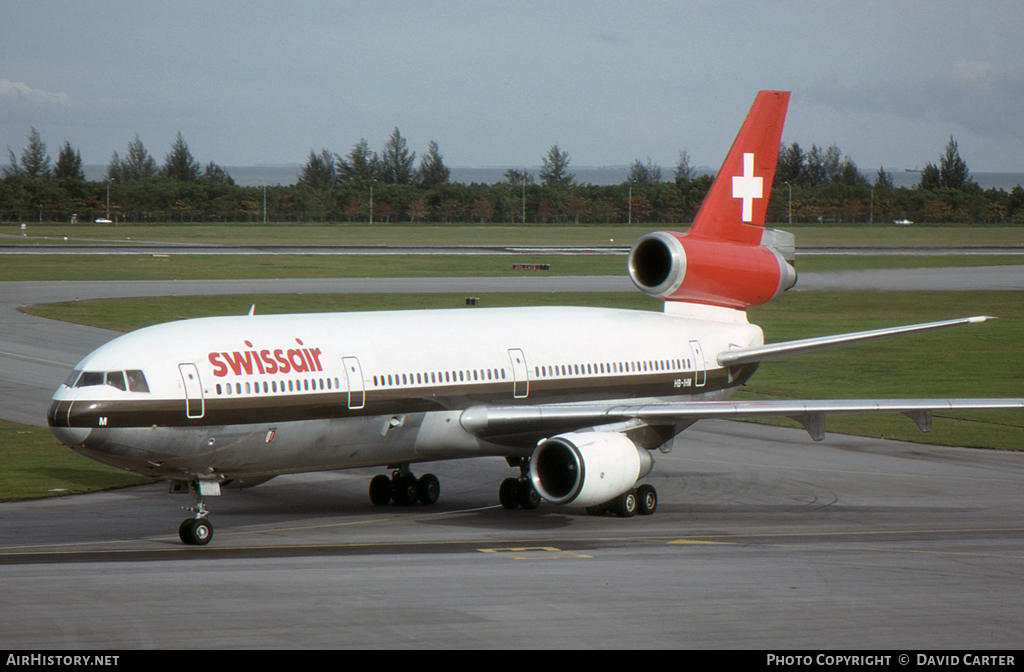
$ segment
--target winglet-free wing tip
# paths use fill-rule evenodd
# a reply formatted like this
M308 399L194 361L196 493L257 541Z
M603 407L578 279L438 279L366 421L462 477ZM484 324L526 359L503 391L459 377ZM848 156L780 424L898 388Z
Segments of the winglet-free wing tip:
M942 321L858 332L769 344L745 349L724 351L717 356L718 363L722 366L734 366L757 361L765 361L791 355L800 354L892 336L915 333L953 326L982 323L997 318L990 316L975 316Z

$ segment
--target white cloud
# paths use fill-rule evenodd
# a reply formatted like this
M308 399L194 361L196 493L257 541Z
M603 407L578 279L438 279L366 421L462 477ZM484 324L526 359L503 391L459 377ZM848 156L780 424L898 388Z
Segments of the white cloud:
M67 93L54 93L32 88L22 82L12 82L6 79L0 79L0 100L24 100L32 103L45 105L56 104L65 106L70 105L71 99Z

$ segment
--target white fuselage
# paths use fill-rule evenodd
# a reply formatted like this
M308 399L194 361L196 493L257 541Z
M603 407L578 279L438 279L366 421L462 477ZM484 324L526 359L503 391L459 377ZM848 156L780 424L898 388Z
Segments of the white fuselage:
M565 307L437 310L201 318L157 325L121 336L87 356L54 395L48 418L57 436L80 452L110 464L146 474L175 478L235 477L375 465L399 465L417 461L484 455L529 456L538 437L477 437L460 425L460 413L471 406L650 400L723 398L750 373L738 378L715 363L716 353L763 344L763 333L736 310L701 316L606 309Z

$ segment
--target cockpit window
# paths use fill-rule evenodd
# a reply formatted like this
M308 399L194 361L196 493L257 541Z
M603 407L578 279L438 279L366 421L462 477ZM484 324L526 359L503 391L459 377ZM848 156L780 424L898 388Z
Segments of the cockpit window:
M114 371L110 372L107 372L105 376L105 384L114 387L123 391L126 391L126 387L124 373L121 371Z
M104 372L92 372L86 371L79 377L75 384L76 389L77 388L102 385L104 384Z
M150 392L145 376L141 370L128 370L126 372L128 388L131 392Z
M150 392L145 376L141 370L129 370L125 371L93 372L89 371L74 371L64 384L78 388L103 385L107 385L123 391L140 392Z

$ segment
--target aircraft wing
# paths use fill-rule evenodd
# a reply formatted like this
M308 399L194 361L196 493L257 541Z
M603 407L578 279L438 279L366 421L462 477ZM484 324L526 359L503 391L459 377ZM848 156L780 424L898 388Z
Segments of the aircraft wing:
M856 332L770 344L751 348L730 350L720 353L717 357L718 364L722 366L733 366L763 361L835 347L893 336L928 331L952 326L981 323L996 318L989 316L977 316L950 320Z
M465 409L459 421L467 431L482 438L546 435L631 421L649 426L686 426L701 419L743 419L773 417L788 417L802 423L815 441L824 439L824 416L830 414L897 412L911 417L922 431L930 431L932 411L992 410L997 409L1024 409L1024 398L979 398L974 399L862 399L838 400L705 401L656 403L632 406L624 405L615 406L595 404L532 406L476 406Z
M459 421L467 431L482 438L524 441L531 437L546 437L563 432L626 423L620 427L626 429L644 426L680 431L700 419L747 419L771 417L788 417L801 423L815 441L824 439L824 415L887 412L901 413L911 418L923 432L930 431L932 411L1024 409L1024 398L958 398L954 399L878 399L810 400L708 401L681 401L638 405L560 404L533 406L476 406L465 409ZM928 331L952 326L981 323L994 318L987 316L971 317L790 341L748 348L727 350L718 354L717 361L720 366L731 367L893 336Z

